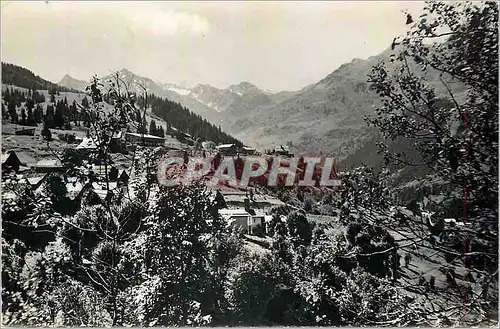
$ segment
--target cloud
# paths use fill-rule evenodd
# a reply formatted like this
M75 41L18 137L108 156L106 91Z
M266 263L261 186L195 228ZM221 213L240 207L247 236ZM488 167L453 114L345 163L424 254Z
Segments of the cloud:
M196 35L208 33L210 29L210 23L206 18L196 13L170 8L160 6L161 4L149 2L140 3L132 2L120 2L118 6L109 2L108 14L111 12L116 15L120 15L128 24L127 28L138 33L144 32L152 36L166 36L182 34L192 34Z
M201 34L209 32L210 25L209 21L198 15L185 12L169 11L164 12L156 11L157 12L141 10L133 13L130 17L133 25L132 28L142 30L154 35L169 35L182 33L195 34Z
M3 4L9 13L8 17L14 19L15 12L21 11L24 16L37 19L49 18L58 21L63 21L67 24L77 25L82 21L94 20L94 27L110 24L121 24L123 28L131 30L139 34L143 32L153 36L164 36L180 34L204 34L210 31L210 23L206 18L199 14L153 2L113 2L109 1L95 2L81 1L55 2L50 1L49 3L39 2L27 3L23 2Z

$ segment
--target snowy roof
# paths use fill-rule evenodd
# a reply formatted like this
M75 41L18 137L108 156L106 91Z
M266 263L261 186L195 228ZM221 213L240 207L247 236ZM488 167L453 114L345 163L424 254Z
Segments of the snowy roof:
M97 146L91 138L84 138L80 144L75 148L78 149L96 149L97 147Z
M86 184L84 184L81 182L75 181L77 182L71 182L66 184L67 194L67 195L70 199L74 200L83 189L84 188Z
M129 176L129 175L125 169L121 170L119 173L119 177L126 176L124 175L128 176Z
M285 145L280 145L280 146L275 148L275 151L284 151L289 152L290 150L289 146Z
M108 191L106 188L106 183L104 182L93 182L92 185L92 187L95 193L102 199L104 199L108 193ZM117 188L117 183L115 182L109 182L109 191L112 192Z
M219 212L220 215L225 218L236 217L247 217L251 215L246 211L243 209L220 209Z
M234 144L222 144L218 146L217 145L217 149L226 148L230 148L234 146Z
M40 160L36 163L35 167L60 167L62 166L61 162L57 159L42 159L44 160Z
M152 139L165 140L165 138L152 135L146 134L143 135L143 134L128 132L125 134L136 137L141 137L141 139L144 135L144 138Z
M256 149L253 148L244 146L243 149L244 150L250 151L254 151Z

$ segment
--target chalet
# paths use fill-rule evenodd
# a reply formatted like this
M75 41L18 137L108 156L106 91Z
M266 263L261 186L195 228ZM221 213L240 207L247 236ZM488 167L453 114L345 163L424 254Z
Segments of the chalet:
M133 144L139 145L143 143L144 142L146 146L161 146L165 144L165 138L151 135L147 134L142 134L129 132L125 132L125 140L130 143Z
M34 128L25 128L18 130L15 131L15 135L21 135L34 136L35 134L36 127L32 127Z
M81 150L96 150L97 148L97 146L94 141L90 138L84 138L80 144L76 146L76 149Z
M236 144L222 144L216 147L219 153L221 153L221 155L229 156L236 155L238 152L238 148Z
M247 233L252 225L252 216L248 212L243 209L219 209L219 213L223 219L227 220L230 225L234 227L238 227L242 229Z
M251 203L252 208L257 209L263 209L261 210L269 209L276 206L281 206L285 204L282 201L275 197L269 195L255 194L254 193ZM227 205L234 207L247 207L245 199L247 199L246 193L242 191L235 191L232 190L228 191L221 191Z
M274 151L274 155L289 157L293 157L293 155L294 154L290 153L290 149L289 146L284 145L280 145L280 146L275 148Z
M44 183L48 176L47 172L46 174L39 175L28 177L27 176L26 180L33 190L35 190L37 189Z
M242 147L242 149L240 151L241 154L244 155L254 155L256 154L256 150L254 148L246 147Z
M36 172L43 173L54 172L63 171L64 167L60 161L56 159L45 159L37 162L33 167L34 168Z
M14 151L10 151L1 155L2 167L2 172L6 172L13 171L17 172L19 171L22 164L17 155Z
M67 193L67 197L71 200L79 204L81 201L86 192L91 190L93 185L89 182L82 182L77 180L76 177L72 177L68 179L68 183L66 185Z
M265 215L263 212L256 212L252 211L252 213L242 208L238 208L236 209L220 209L219 212L222 218L228 221L230 225L239 227L249 234L254 234L255 227L261 226L264 231L266 223L272 220L272 216Z
M124 136L125 132L123 131L119 131L115 133L114 133L111 139L109 146L111 152L114 153L119 153L123 151L126 147L125 148Z

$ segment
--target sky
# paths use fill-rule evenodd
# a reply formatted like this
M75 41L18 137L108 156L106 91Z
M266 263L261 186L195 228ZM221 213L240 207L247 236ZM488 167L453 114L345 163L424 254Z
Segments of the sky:
M46 1L1 1L1 48L2 61L22 66L51 81L57 82L66 74L81 80L89 80L92 75L104 76L114 71L125 68L139 75L161 82L181 83L191 87L200 82L222 88L244 81L250 82L261 88L275 91L296 90L318 81L341 65L355 58L365 59L378 54L389 47L393 38L406 32L404 9L417 16L424 6L423 2L371 1L283 2L164 2L66 1L62 2Z

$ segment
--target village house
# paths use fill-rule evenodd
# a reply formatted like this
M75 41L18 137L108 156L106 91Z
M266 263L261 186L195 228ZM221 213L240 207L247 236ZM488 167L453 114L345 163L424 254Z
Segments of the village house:
M15 131L15 135L21 135L34 136L35 134L36 127L31 127L33 128L23 128Z
M219 209L219 213L223 219L227 220L233 227L235 226L240 228L247 232L249 231L249 228L252 224L252 217L246 210L239 208L241 209Z
M97 146L94 141L90 138L84 138L80 144L76 146L76 149L79 150L90 150L88 151L96 150L97 148Z
M130 143L132 144L136 144L140 145L144 142L147 146L163 146L165 143L165 138L151 135L147 134L142 134L129 132L125 132L125 140Z
M67 193L67 197L71 200L76 203L78 209L80 205L84 195L89 191L92 189L92 185L89 181L85 182L78 181L75 177L69 177L66 185Z
M222 218L226 220L231 226L240 228L246 233L251 235L256 233L257 227L261 226L262 233L266 232L266 220L269 221L273 218L272 217L264 214L263 212L259 212L251 214L250 212L242 208L235 209L220 209L219 212Z
M124 186L128 185L129 179L130 178L129 175L126 170L122 170L119 174L117 182L118 183L118 187Z
M14 151L9 151L5 153L4 152L1 156L2 166L2 172L7 172L12 171L16 172L20 171L22 165L23 165L17 155Z
M39 161L34 165L32 166L35 171L41 173L55 172L59 172L64 170L64 167L59 159L44 159Z
M247 147L245 146L241 148L240 153L243 155L254 155L256 154L256 150L253 148Z

